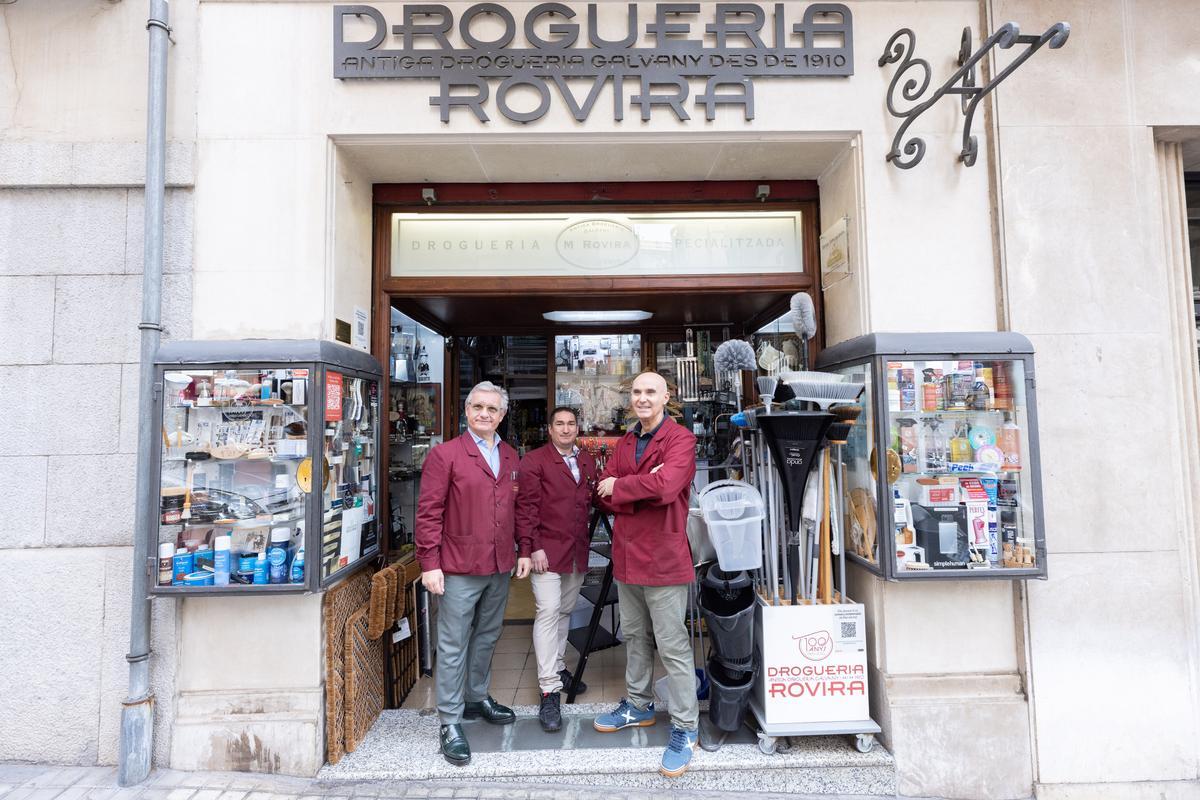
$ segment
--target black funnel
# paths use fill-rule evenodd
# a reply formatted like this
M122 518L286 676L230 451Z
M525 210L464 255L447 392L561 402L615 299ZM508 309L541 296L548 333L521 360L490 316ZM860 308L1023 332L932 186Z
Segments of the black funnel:
M829 424L836 418L828 412L786 411L764 415L758 415L757 422L771 453L773 462L781 478L790 531L800 530L803 499L807 480Z

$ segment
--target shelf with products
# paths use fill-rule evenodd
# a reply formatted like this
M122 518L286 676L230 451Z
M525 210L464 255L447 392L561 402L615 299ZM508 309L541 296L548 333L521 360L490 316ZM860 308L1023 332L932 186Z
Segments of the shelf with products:
M1018 334L875 334L829 348L819 356L818 367L865 384L864 409L845 449L844 465L847 475L847 551L852 560L890 579L977 578L1041 578L1046 576L1046 553L1040 491L1032 346Z
M372 532L377 475L379 365L369 355L328 341L254 341L228 342L173 342L162 346L156 360L156 378L165 388L156 404L161 440L154 467L160 500L153 531L152 549L159 561L152 594L201 594L317 591L332 582L337 569L314 570L323 544L338 543L340 569L351 568L379 550ZM348 518L348 524L333 529L329 522Z

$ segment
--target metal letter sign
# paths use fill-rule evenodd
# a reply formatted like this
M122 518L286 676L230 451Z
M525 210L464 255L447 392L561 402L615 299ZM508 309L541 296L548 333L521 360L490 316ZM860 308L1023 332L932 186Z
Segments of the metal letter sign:
M755 3L720 3L706 20L688 19L701 13L698 3L656 3L650 20L641 27L638 4L627 4L625 22L614 30L601 30L596 3L586 4L586 25L573 21L578 10L559 2L540 3L528 11L520 23L504 5L488 2L468 6L457 19L447 6L439 4L404 5L399 20L388 21L378 9L367 5L334 6L334 78L434 79L440 82L440 91L429 100L439 110L441 121L447 123L454 108L469 110L481 123L490 121L485 107L490 100L504 118L525 124L544 117L557 95L579 122L587 120L605 86L613 88L613 119L623 121L626 96L645 122L655 107L668 109L680 120L688 120L689 79L705 79L704 90L693 99L709 121L714 120L718 106L739 106L746 120L754 119L754 78L848 76L853 74L852 12L842 3L813 3L795 21L785 18L784 3L775 3L770 12ZM486 14L500 31L490 40L478 39L471 23ZM511 104L509 94L520 87L533 90L537 103L520 111ZM346 42L345 26L349 16L362 22L367 37ZM456 26L464 47L454 47L447 36ZM636 47L643 32L653 41L653 47ZM528 46L510 47L520 33ZM587 47L579 44L586 28ZM388 48L389 35L399 47Z

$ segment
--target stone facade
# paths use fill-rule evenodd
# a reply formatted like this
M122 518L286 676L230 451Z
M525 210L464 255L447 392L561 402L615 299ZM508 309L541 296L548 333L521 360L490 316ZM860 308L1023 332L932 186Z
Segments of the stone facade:
M1188 0L947 0L911 3L853 2L857 71L847 81L758 81L756 120L575 122L559 106L535 125L439 121L428 105L432 82L338 82L329 76L330 7L325 3L176 0L172 4L164 321L168 337L327 337L354 306L371 307L371 186L383 182L586 180L818 179L823 221L849 216L851 276L824 295L829 342L884 330L1016 330L1036 346L1049 580L1023 583L886 584L856 570L851 590L868 608L873 715L883 724L903 793L967 798L1194 797L1200 772L1197 517L1196 346L1180 316L1179 259L1172 260L1170 181L1181 169L1159 139L1200 139L1198 16ZM0 444L0 572L8 577L0 619L8 634L0 654L0 759L112 764L126 673L137 396L145 105L145 4L102 0L0 5ZM155 600L156 761L165 765L313 773L323 760L319 601L296 597L261 603ZM995 93L988 117L976 120L982 156L972 169L956 161L961 117L949 98L918 123L929 150L920 167L901 172L883 161L897 124L882 105L891 71L873 63L893 30L912 27L937 80L952 72L961 28L990 29L1011 18L1031 33L1064 18L1074 26L1066 48L1038 53ZM214 652L241 654L218 685ZM55 56L63 40L87 57L77 63ZM271 635L249 636L235 624L248 618Z

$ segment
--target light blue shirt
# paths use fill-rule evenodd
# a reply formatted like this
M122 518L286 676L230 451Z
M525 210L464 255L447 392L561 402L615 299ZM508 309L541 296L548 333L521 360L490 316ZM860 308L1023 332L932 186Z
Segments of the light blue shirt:
M563 458L565 463L569 469L576 483L580 482L581 476L577 458L580 451L578 446L576 445L569 454L563 455L559 450L559 455Z
M468 429L468 431L474 440L481 453L485 458L494 476L498 477L500 465L500 451L499 449L500 441L498 436L493 435L494 446L489 446L489 442Z

